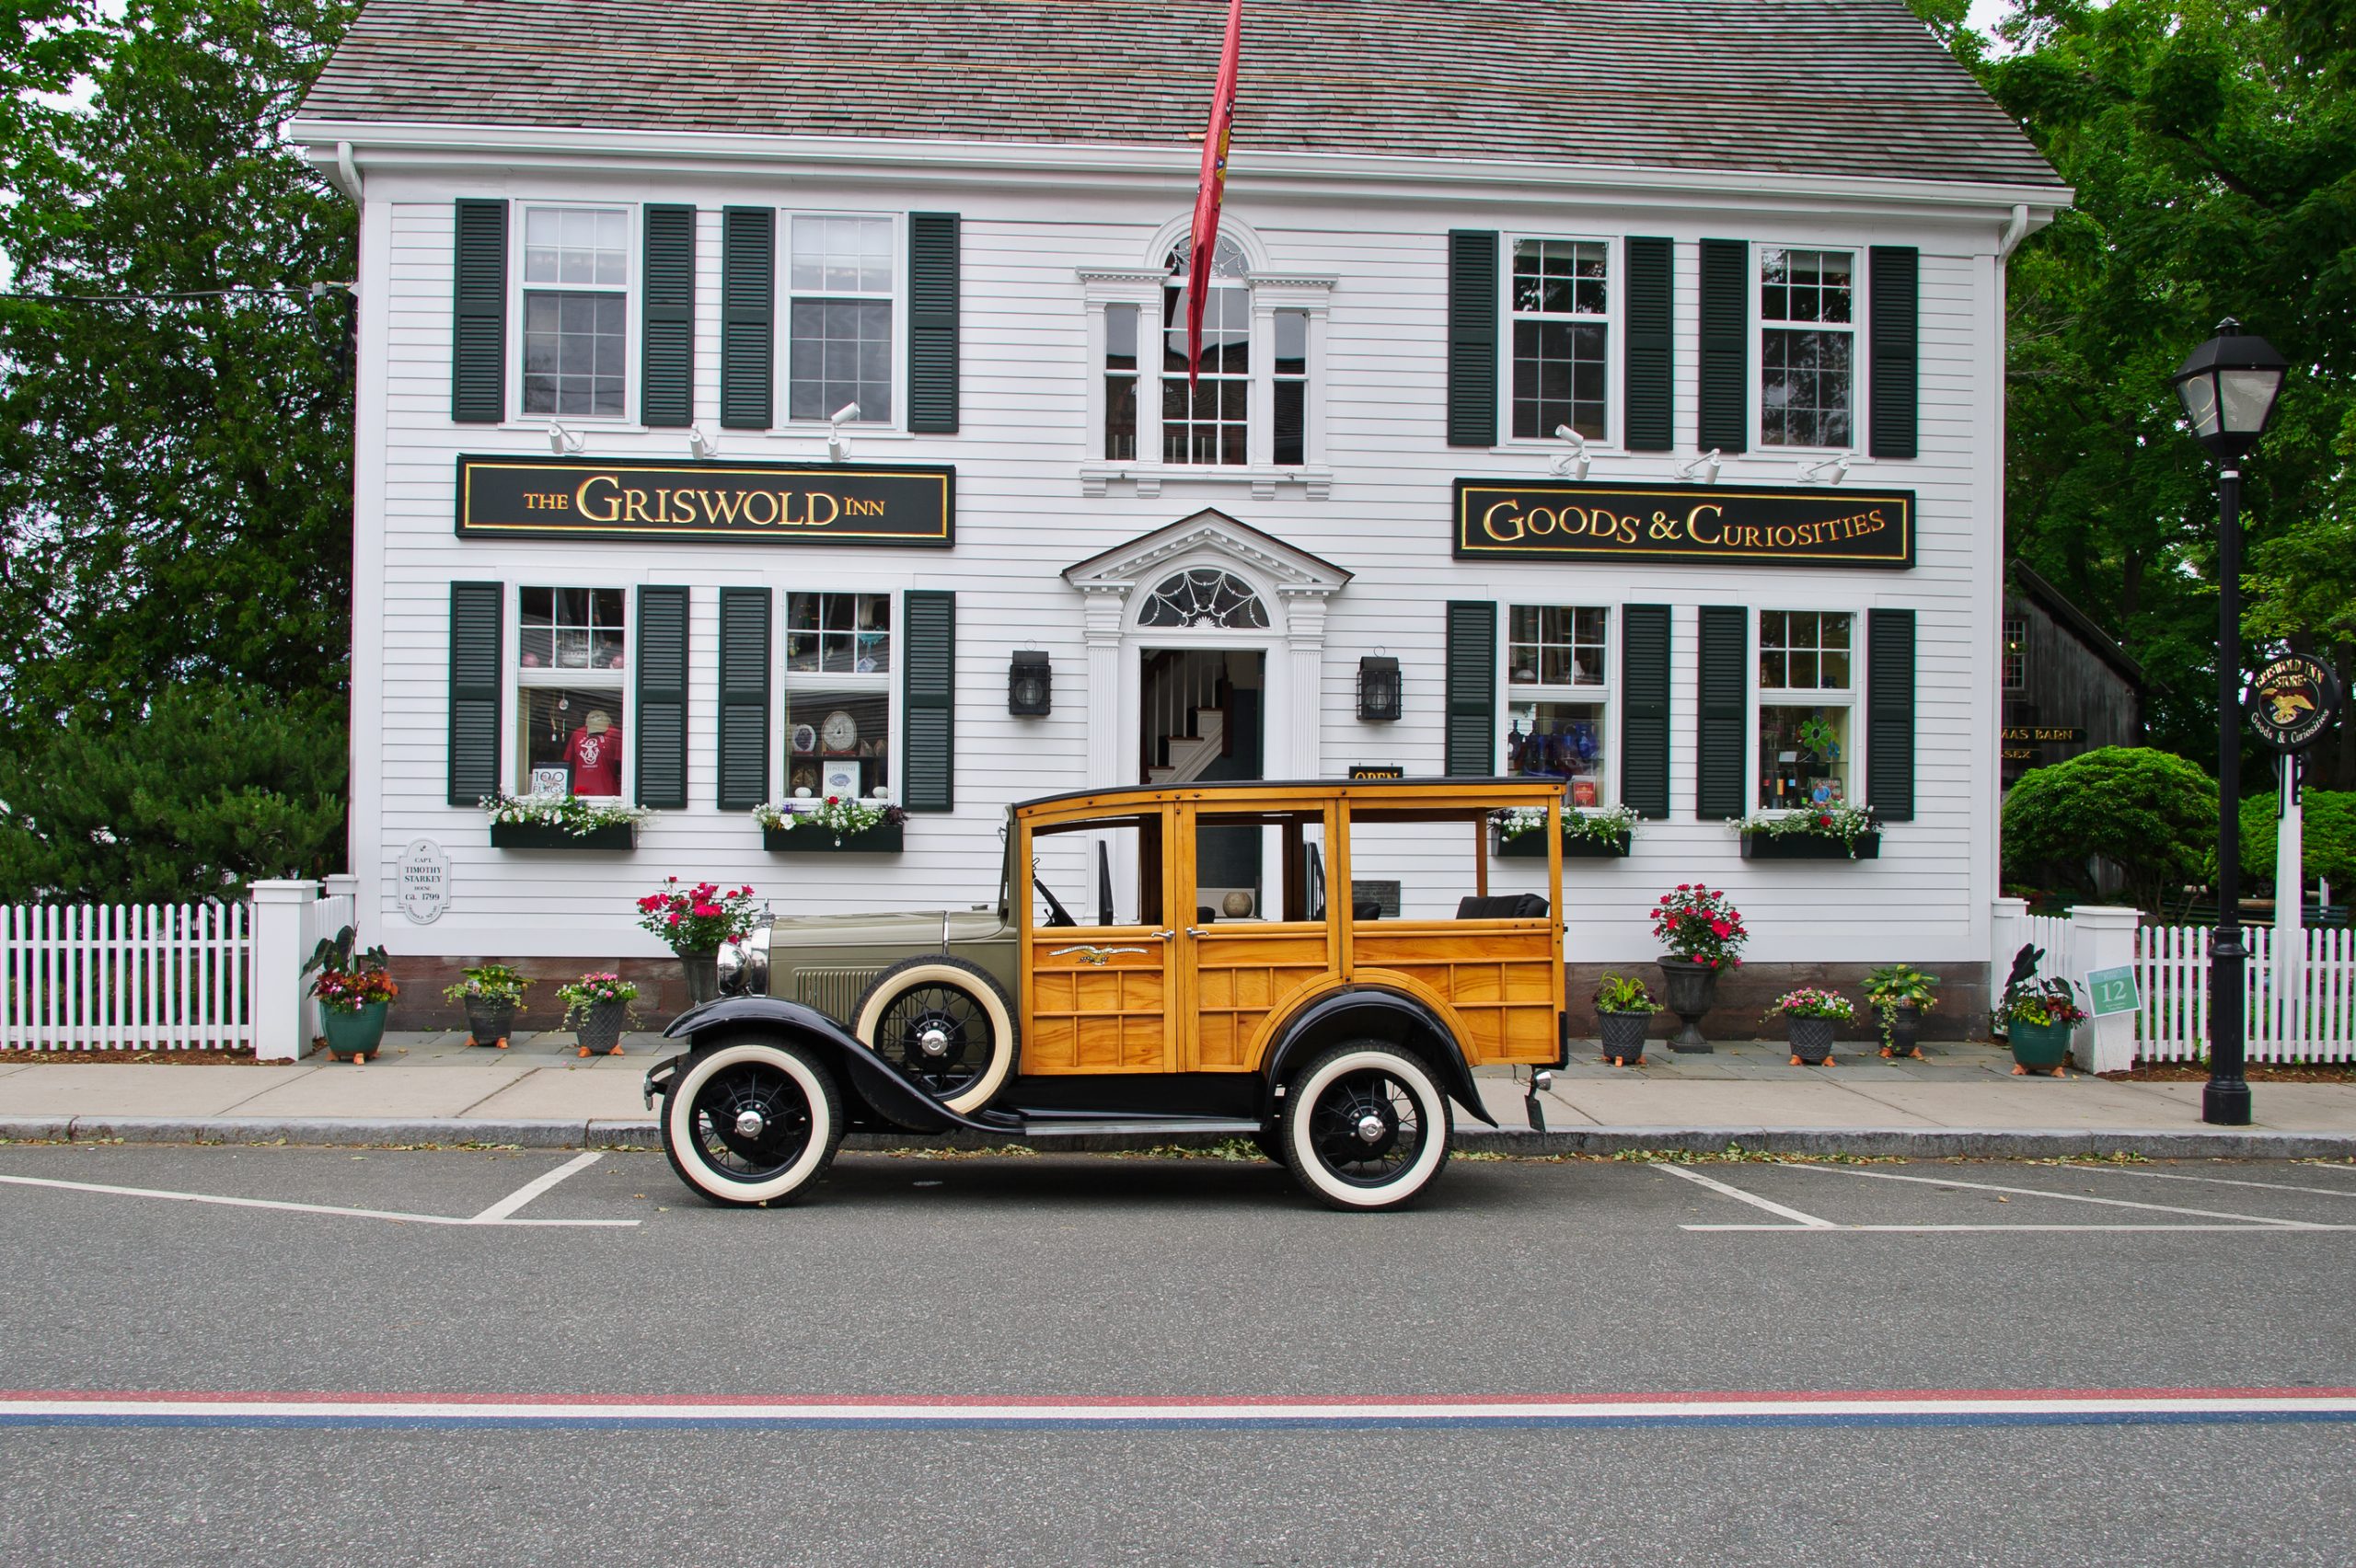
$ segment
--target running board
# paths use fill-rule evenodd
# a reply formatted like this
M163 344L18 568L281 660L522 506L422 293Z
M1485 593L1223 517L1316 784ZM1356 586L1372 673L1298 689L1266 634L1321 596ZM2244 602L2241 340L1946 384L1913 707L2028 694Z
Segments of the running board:
M1261 1123L1250 1120L1194 1117L1100 1117L1089 1118L1059 1116L1042 1120L1026 1119L1020 1134L1030 1139L1085 1136L1246 1136L1261 1131Z

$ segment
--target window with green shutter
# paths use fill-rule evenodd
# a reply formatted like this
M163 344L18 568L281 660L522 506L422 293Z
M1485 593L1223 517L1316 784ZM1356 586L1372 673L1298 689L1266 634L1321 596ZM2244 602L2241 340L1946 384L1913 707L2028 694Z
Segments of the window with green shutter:
M1739 606L1704 605L1699 611L1696 774L1696 817L1706 822L1746 815L1749 633L1750 610Z
M1445 774L1459 777L1487 777L1496 773L1496 607L1490 601L1455 601L1447 605Z
M1449 236L1447 404L1447 442L1450 446L1493 446L1497 439L1497 350L1499 325L1499 235L1493 231L1454 230Z
M1674 445L1673 242L1666 237L1630 236L1626 241L1626 328L1623 337L1623 374L1625 384L1624 444L1631 451L1669 451Z
M1868 288L1869 372L1868 379L1870 454L1877 458L1913 459L1918 450L1919 352L1919 254L1915 248L1875 246L1869 250Z
M911 812L950 812L954 804L955 595L953 592L911 590L904 594L902 651L903 687L902 804Z
M1750 313L1749 246L1744 240L1705 239L1701 242L1701 284L1699 334L1699 445L1729 453L1746 451L1748 444Z
M644 585L639 589L636 709L638 758L636 778L638 804L651 808L679 809L687 805L687 692L689 590L684 586Z
M960 217L954 213L910 213L908 219L909 269L908 430L920 433L953 433L959 429Z
M454 582L451 585L449 635L447 768L447 802L454 806L472 806L501 792L499 772L502 666L503 583L493 582Z
M1646 820L1665 820L1669 814L1669 731L1671 628L1669 606L1660 605L1628 605L1622 608L1622 755L1619 800Z
M500 423L507 415L505 393L508 203L502 200L460 199L456 202L453 284L452 421L463 423Z
M721 423L728 429L768 429L773 422L776 212L771 208L727 207L722 213L721 360Z
M643 211L642 352L641 422L650 427L683 427L693 423L693 365L696 209L689 205L653 204Z
M1869 806L1886 822L1911 821L1915 814L1916 686L1916 612L1910 610L1873 608L1867 615L1866 782Z
M722 810L747 810L767 802L769 790L769 709L771 591L766 588L723 587L720 591L718 775L717 803Z

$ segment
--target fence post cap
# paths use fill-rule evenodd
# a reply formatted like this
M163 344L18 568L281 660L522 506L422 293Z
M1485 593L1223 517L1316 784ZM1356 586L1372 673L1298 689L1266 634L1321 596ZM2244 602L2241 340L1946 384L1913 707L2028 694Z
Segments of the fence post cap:
M2072 912L2072 921L2083 926L2119 928L2133 928L2141 924L2141 912L2131 907L2101 905L2084 905L2074 907Z
M2000 896L1992 901L1994 913L1999 916L2015 915L2026 915L2029 907L2029 902L2022 897Z
M249 894L257 903L292 903L317 896L319 885L317 882L306 880L257 880L248 884Z

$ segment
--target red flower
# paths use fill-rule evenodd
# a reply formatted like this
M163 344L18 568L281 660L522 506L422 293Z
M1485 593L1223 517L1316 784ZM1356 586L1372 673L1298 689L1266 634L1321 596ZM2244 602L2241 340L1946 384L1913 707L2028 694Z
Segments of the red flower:
M1723 919L1713 919L1709 922L1713 933L1720 939L1727 938L1731 933L1731 927Z
M679 925L681 918L679 912L674 911L667 916L667 923L674 926Z
M1681 893L1692 891L1692 884L1679 884L1677 891Z

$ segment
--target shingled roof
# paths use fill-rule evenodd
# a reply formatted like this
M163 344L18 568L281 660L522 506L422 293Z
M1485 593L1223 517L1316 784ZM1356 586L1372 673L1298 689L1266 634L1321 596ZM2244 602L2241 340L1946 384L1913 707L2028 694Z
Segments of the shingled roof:
M2059 186L2050 167L1900 0L1245 0L1237 140L1239 169L1258 151L1483 159ZM304 103L305 120L1049 143L1184 144L1204 122L1226 6L1218 0L370 0Z

